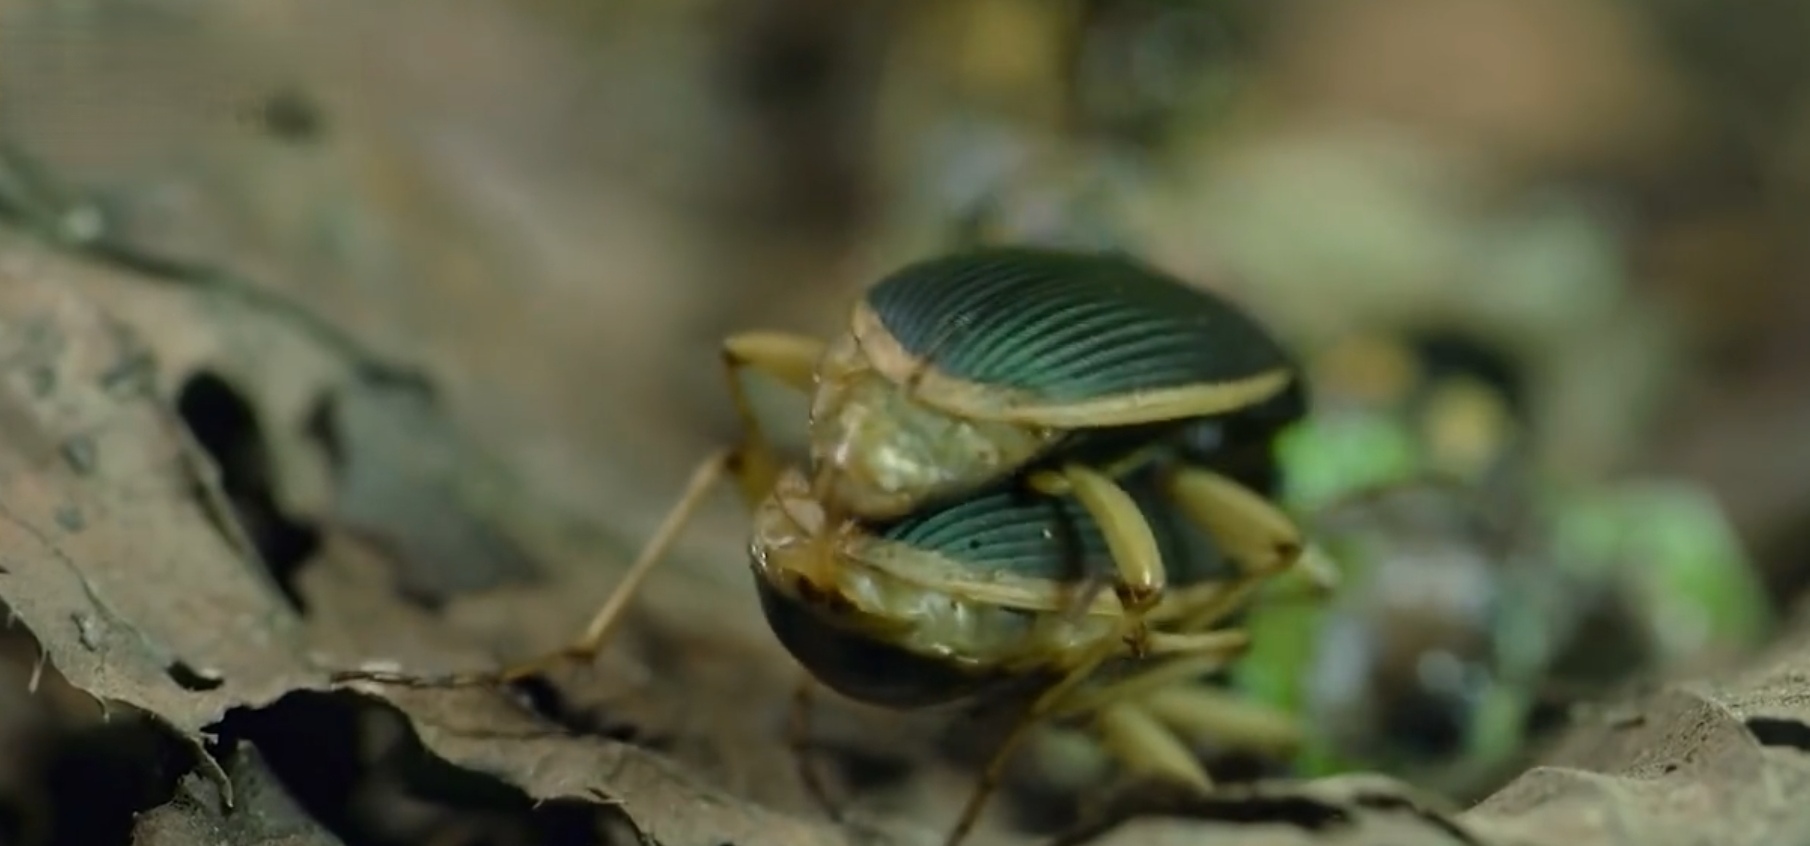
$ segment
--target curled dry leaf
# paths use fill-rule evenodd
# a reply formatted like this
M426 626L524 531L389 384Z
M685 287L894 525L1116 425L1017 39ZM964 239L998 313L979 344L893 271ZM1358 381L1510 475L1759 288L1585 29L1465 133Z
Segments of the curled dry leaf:
M693 778L662 758L641 754L622 744L553 732L545 725L490 695L464 691L378 691L408 714L423 743L436 754L478 770L503 776L539 799L575 798L605 793L639 823L645 834L664 846L716 846L725 842L745 846L851 846L932 842L933 826L926 826L913 838L881 832L848 832L817 823L809 823L754 806L726 794L699 790Z
M10 252L0 264L0 414L7 435L0 443L0 557L7 571L0 579L0 593L71 683L102 699L130 702L158 714L184 732L198 732L235 703L263 701L319 678L300 669L299 623L231 536L218 529L202 491L210 482L205 460L189 446L177 418L153 392L154 367L132 330L62 281L51 268Z
M234 794L271 787L260 764L237 768L242 750L216 761L201 742L294 692L327 689L329 675L311 656L317 644L256 558L254 545L225 506L215 468L189 437L167 400L169 377L216 356L250 368L285 366L264 402L305 410L291 378L326 386L356 370L299 331L271 332L258 345L209 324L210 311L225 308L209 289L177 290L134 275L84 264L14 239L0 246L0 488L0 599L41 644L49 664L96 700L149 713L185 739L216 791L210 798L188 781L170 802L141 817L141 842L334 842L314 828L284 828L267 815L263 800ZM724 831L744 833L738 844L844 843L841 833L825 825L794 821L712 793L640 749L606 740L560 740L505 699L486 691L385 691L422 730L429 747L477 778L519 782L523 805L561 798L624 808L665 823L667 846L716 846ZM442 714L480 720L476 733L447 732ZM617 772L630 798L616 801ZM280 362L289 343L298 355Z

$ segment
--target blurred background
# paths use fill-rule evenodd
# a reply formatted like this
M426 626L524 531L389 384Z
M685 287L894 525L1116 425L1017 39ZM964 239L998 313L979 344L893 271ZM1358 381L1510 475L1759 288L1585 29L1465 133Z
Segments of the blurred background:
M718 339L741 328L833 333L860 290L900 263L968 241L1006 239L1119 248L1248 306L1334 387L1366 385L1375 338L1443 339L1506 372L1531 444L1513 460L1565 490L1660 478L1702 490L1780 611L1810 576L1810 253L1810 6L1789 2L1726 4L1697 0L762 0L583 3L572 0L0 0L0 205L11 225L172 263L214 267L310 312L379 356L421 369L459 431L537 493L607 530L600 558L619 557L652 529L699 455L735 433L718 366ZM685 578L725 584L734 636L765 637L746 592L738 540L746 520L725 496L687 540L660 602ZM584 616L581 599L548 613L569 630ZM667 624L697 610L673 598Z

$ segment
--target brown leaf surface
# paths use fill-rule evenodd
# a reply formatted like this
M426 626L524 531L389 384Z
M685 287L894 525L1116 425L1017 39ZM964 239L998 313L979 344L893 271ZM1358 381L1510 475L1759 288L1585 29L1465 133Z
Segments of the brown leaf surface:
M294 690L325 689L327 652L340 652L344 668L372 649L400 646L396 636L432 622L389 596L382 581L359 582L357 542L342 537L332 542L347 567L319 572L343 595L382 599L366 611L351 603L318 620L305 627L248 553L228 513L207 504L221 497L212 469L165 401L179 375L205 362L230 361L252 374L260 411L276 421L286 403L296 419L306 407L294 379L323 388L353 369L278 317L233 311L230 299L208 290L182 290L62 257L13 238L0 253L0 413L7 437L0 441L0 597L40 640L50 662L76 687L102 699L145 709L197 740L235 709L261 707ZM844 841L825 827L742 805L682 774L650 752L609 740L565 740L496 693L475 691L385 691L380 692L408 714L430 747L457 764L517 781L536 799L601 795L664 825L664 844L715 844L728 831L741 843L809 844ZM144 842L224 828L183 799L145 818ZM410 653L429 663L473 663L481 654L459 651L457 632L440 631L438 639L419 638ZM315 833L229 828L233 835L286 843ZM310 636L337 619L352 637ZM215 322L204 315L223 307L236 319Z
M135 332L82 294L57 268L14 250L0 264L0 414L7 436L0 446L0 591L20 619L40 638L54 663L73 684L103 699L127 701L158 714L184 731L197 732L236 704L264 701L319 678L300 669L299 622L270 589L264 575L214 522L201 493L209 465L186 441L181 424L152 390L157 374ZM213 681L179 684L171 670L179 663Z

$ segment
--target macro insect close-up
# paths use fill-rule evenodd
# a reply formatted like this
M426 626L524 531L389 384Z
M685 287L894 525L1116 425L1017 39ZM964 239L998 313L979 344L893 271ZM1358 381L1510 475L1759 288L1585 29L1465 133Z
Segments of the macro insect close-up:
M0 846L1181 846L1777 846L1810 829L1805 727L1810 725L1810 287L1802 210L1810 204L1810 19L1792 6L1645 0L920 0L908 3L261 0L0 1Z
M1291 358L1268 333L1230 303L1118 254L1004 246L976 248L911 264L878 281L854 306L846 333L829 342L772 333L737 334L724 343L731 394L745 428L744 442L703 462L682 498L584 634L564 650L502 671L500 680L520 679L561 660L594 657L633 592L722 473L732 474L755 521L750 556L763 609L774 632L813 677L851 698L889 707L921 707L966 698L1001 682L1048 677L1025 717L1026 724L1064 706L1066 697L1110 660L1193 656L1222 667L1243 649L1242 633L1216 629L1268 579L1290 571L1304 545L1291 517L1246 482L1218 469L1228 457L1266 453L1277 434L1305 413L1305 394ZM756 369L810 395L810 453L803 465L785 468L742 391L743 368ZM949 842L964 836L1020 736L1015 730L996 754ZM1177 546L1178 520L1211 538L1220 570L1206 578L1201 545ZM1206 776L1162 758L1182 780L1205 787Z

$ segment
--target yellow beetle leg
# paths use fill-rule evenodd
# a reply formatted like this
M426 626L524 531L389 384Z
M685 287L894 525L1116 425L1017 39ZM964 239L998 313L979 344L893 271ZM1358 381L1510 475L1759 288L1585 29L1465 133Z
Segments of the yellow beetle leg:
M1120 653L1124 646L1114 640L1106 640L1087 650L1060 681L1040 694L1020 717L993 753L981 774L958 820L945 839L944 846L958 846L972 830L986 804L1002 779L1005 766L1028 735L1031 728L1058 709L1069 695L1107 660Z
M1214 687L1197 679L1156 690L1138 702L1145 710L1179 735L1195 741L1207 741L1270 756L1283 757L1294 753L1303 741L1303 728L1298 719L1282 710L1250 699L1230 690Z
M732 451L719 449L695 469L678 501L668 512L617 585L595 613L580 636L562 649L504 669L497 678L505 682L517 681L539 673L565 660L589 663L605 645L614 627L648 575L661 560L729 466Z
M1258 578L1242 578L1230 581L1198 583L1167 590L1160 604L1144 617L1148 625L1161 631L1153 636L1152 651L1176 651L1158 647L1155 642L1176 632L1176 637L1199 637L1188 633L1207 632L1248 604L1266 581Z
M1086 689L1069 698L1052 716L1059 719L1086 715L1123 702L1132 702L1185 737L1254 751L1287 753L1300 742L1302 731L1297 719L1285 712L1250 700L1236 692L1212 687L1201 680L1207 675L1223 669L1239 656L1235 653L1205 651L1143 666L1112 682Z
M1216 631L1191 633L1153 632L1148 636L1148 655L1167 655L1179 653L1200 653L1236 655L1242 653L1248 646L1250 638L1247 632L1236 629L1225 629Z
M991 757L956 824L945 840L945 846L957 846L972 829L986 803L999 784L1006 764L1032 728L1052 716L1087 713L1109 702L1093 698L1101 691L1114 692L1115 685L1107 685L1090 690L1082 687L1106 661L1126 654L1126 645L1114 639L1107 639L1082 652L1061 680L1041 693L1020 718ZM1224 667L1242 653L1244 643L1227 632L1225 637L1204 639L1192 645L1193 653L1182 652L1162 666L1187 664L1190 674L1197 675Z
M1204 789L1211 787L1209 779L1194 777L1199 766L1191 751L1184 757L1175 755L1177 750L1189 750L1193 744L1206 743L1276 756L1291 755L1303 741L1303 729L1296 717L1271 706L1252 701L1233 691L1212 687L1202 680L1205 675L1224 668L1227 658L1207 655L1172 660L1140 669L1127 676L1085 690L1071 698L1053 718L1094 715L1094 727L1105 747L1132 770L1146 772Z
M1267 577L1287 570L1301 557L1303 543L1300 531L1293 520L1268 500L1228 477L1203 468L1189 467L1176 470L1169 480L1171 496L1187 517L1211 534L1230 560L1247 576Z
M1041 490L1065 484L1071 493L1099 526L1112 556L1116 574L1116 589L1125 608L1128 622L1133 622L1160 600L1166 585L1166 571L1151 527L1136 503L1121 487L1101 472L1081 464L1067 464L1057 471L1045 471L1033 477L1032 484Z
M816 369L825 347L823 340L794 334L771 332L748 332L730 336L723 341L722 354L730 398L743 431L742 440L731 460L731 469L739 484L744 502L751 509L757 506L773 488L781 468L780 460L764 432L748 395L742 376L743 370L753 370L767 375L794 389L807 394L814 390Z
M659 562L729 465L731 450L720 448L696 467L678 501L669 511L624 574L623 578L599 607L581 635L561 648L498 670L433 677L412 676L390 673L357 671L337 673L336 678L343 680L359 679L419 687L448 687L481 686L515 682L540 673L567 660L588 662L601 650L623 612L655 565Z
M697 465L677 503L669 510L619 582L592 617L581 635L560 649L494 672L463 674L437 679L415 679L360 673L340 674L344 678L360 678L432 686L463 686L513 682L536 675L566 660L589 662L604 647L630 601L726 472L736 479L747 508L755 508L772 490L780 473L777 455L764 436L741 379L742 370L752 369L767 374L796 389L809 392L814 386L816 364L824 345L818 339L782 333L758 332L734 335L724 340L722 353L731 401L744 429L743 442L734 448L715 451Z
M1094 727L1103 746L1131 772L1149 775L1186 785L1204 793L1212 789L1212 781L1192 750L1183 739L1139 703L1123 702L1103 708L1094 719Z

